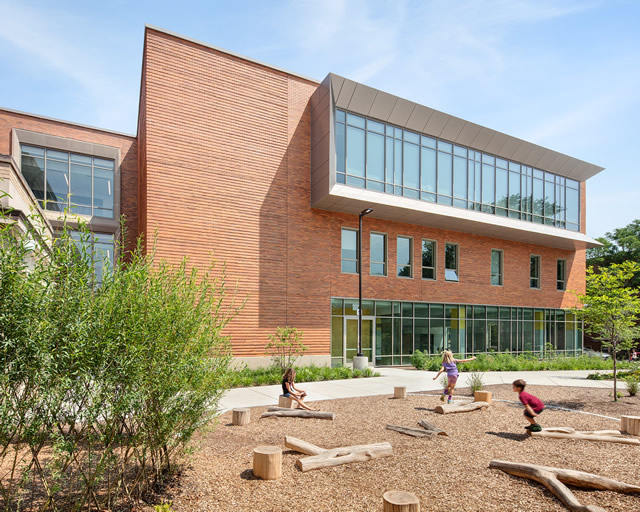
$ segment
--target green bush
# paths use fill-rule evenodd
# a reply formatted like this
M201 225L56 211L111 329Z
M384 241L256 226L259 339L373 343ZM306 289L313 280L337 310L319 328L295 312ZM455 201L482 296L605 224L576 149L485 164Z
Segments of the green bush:
M518 354L502 353L477 354L475 361L459 364L459 370L465 372L508 371L566 370L604 370L613 368L613 362L593 356L582 355L576 356L563 356L557 355L547 358L539 358L529 353ZM430 356L417 349L411 357L411 364L419 370L438 371L442 364L442 356ZM628 368L632 365L627 362L618 361L618 368ZM463 355L456 354L455 358L462 359Z
M485 374L477 372L471 372L469 380L469 385L472 394L483 389L485 384L483 378Z
M224 273L212 268L203 272L189 268L186 261L177 266L155 261L152 254L145 255L140 242L134 252L125 256L123 247L112 269L105 266L99 283L94 274L95 254L74 242L66 227L50 251L35 245L41 234L33 230L25 234L14 229L10 222L0 224L0 396L0 466L14 470L4 473L0 487L0 499L6 510L20 509L29 499L47 503L48 509L76 511L89 508L114 509L135 501L163 480L198 428L210 423L222 392L230 360L229 345L221 331L235 311L220 306L226 298Z
M296 382L309 382L380 376L381 375L370 368L362 370L353 370L347 367L320 367L313 365L308 366L296 367ZM282 380L283 374L280 370L273 367L253 369L244 368L232 370L228 373L225 383L228 388L279 384Z
M295 362L308 348L301 341L303 333L295 328L291 327L278 327L275 334L268 336L270 340L265 347L265 353L271 357L273 366L278 369L283 373L289 368L293 367Z
M639 380L637 376L631 376L626 379L627 386L627 390L630 396L635 396L637 395L640 384L640 378Z

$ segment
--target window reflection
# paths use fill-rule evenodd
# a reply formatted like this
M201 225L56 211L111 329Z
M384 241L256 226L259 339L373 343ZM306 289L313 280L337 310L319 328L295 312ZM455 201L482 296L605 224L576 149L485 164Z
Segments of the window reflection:
M336 109L335 119L336 177L337 183L435 203L478 211L578 231L580 226L580 203L579 182L570 179L412 132ZM42 190L39 180L37 155L30 155L31 159L27 172L35 189ZM57 176L59 188L61 176Z

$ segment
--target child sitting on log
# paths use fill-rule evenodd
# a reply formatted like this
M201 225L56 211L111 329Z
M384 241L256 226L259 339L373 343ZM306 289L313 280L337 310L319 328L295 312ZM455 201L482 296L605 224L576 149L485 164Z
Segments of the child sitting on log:
M307 395L305 391L295 388L294 382L296 371L292 368L288 368L283 377L282 384L283 396L290 398L298 403L299 407L311 411L317 411L304 403L304 399Z
M453 354L450 350L445 350L443 353L443 357L442 366L440 370L433 380L437 379L443 371L446 371L448 380L447 386L444 390L440 400L443 401L448 393L448 403L452 403L452 396L459 374L456 363L468 362L476 359L475 355L468 359L454 359Z
M519 393L519 398L525 409L524 414L530 424L524 428L532 432L538 432L542 431L542 427L538 424L534 418L538 416L544 409L544 404L540 399L524 391L526 384L525 380L517 379L512 383L513 387L513 391Z

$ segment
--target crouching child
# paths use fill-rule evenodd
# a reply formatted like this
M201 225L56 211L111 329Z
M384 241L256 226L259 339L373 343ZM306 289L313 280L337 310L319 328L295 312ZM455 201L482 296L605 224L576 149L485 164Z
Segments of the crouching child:
M531 424L525 427L525 429L531 432L540 432L543 428L536 422L536 418L544 409L544 404L540 399L524 391L526 384L525 380L519 379L513 382L513 391L518 393L521 402L525 408L524 415Z

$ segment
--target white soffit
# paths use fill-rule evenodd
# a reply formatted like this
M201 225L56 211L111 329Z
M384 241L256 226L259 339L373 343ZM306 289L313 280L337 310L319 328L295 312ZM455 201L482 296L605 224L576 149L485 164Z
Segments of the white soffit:
M485 151L501 158L510 159L529 166L534 166L556 174L580 181L585 181L602 171L604 168L560 153L489 128L483 127L456 117L352 81L331 73L330 75L336 106L360 115L367 116L398 126L469 147L475 150Z
M582 233L486 213L440 205L423 201L343 185L335 184L328 195L316 203L313 207L356 215L365 208L373 207L372 217L393 221L474 234L486 237L570 250L582 249L600 246L601 244Z

